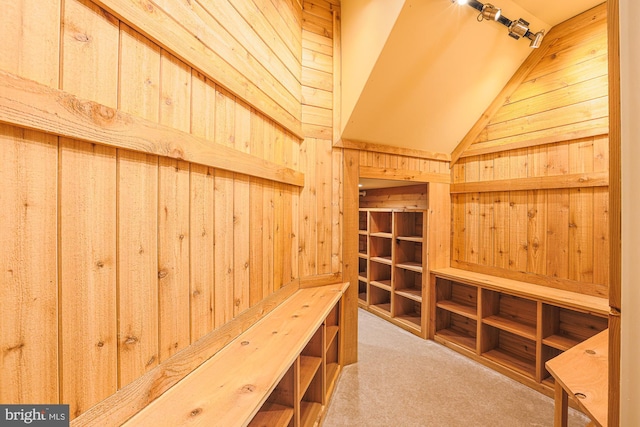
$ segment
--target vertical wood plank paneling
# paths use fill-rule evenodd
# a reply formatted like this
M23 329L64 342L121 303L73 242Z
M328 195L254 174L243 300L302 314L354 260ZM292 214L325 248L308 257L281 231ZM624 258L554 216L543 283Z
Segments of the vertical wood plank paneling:
M118 63L119 29L119 22L111 15L88 0L65 0L64 6L61 89L80 97L100 103L113 108L117 107Z
M263 297L266 297L274 292L274 240L275 214L274 210L275 206L275 191L276 187L274 182L266 181L264 184L263 207ZM263 146L264 158L271 161L275 160L273 143L275 138L274 134L275 130L273 122L269 120L264 122L263 129L264 134L263 139Z
M593 222L594 244L593 250L594 260L593 264L594 270L594 275L593 279L595 284L608 284L609 280L610 250L609 252L610 239L609 188L594 188ZM594 171L609 171L609 138L605 136L594 138Z
M288 197L290 197L290 207L285 215L287 231L285 238L285 243L288 247L289 255L291 261L287 266L287 270L285 270L285 278L287 283L299 278L299 259L300 213L300 187L288 186ZM287 166L295 170L300 170L300 140L296 137L287 131L284 138L287 142L288 150L291 154L291 161Z
M263 234L265 229L263 212L264 198L264 191L265 181L251 176L249 184L250 188L249 218L250 222L249 238L250 256L250 262L249 305L254 306L264 297L263 290L264 274L263 270L264 246L264 238ZM254 110L251 114L250 150L253 155L259 158L264 158L264 118Z
M318 236L317 265L317 274L327 274L331 272L331 212L332 188L331 175L332 171L331 164L331 158L332 142L329 140L318 140L316 147L316 171L321 172L316 175L317 215L318 226L317 227Z
M509 237L510 241L509 246L509 269L517 271L526 272L529 247L528 236L527 191L515 191L509 193ZM528 174L527 149L513 150L509 154L510 163L509 170L509 176L511 179L526 178Z
M478 244L478 263L482 265L492 266L494 262L494 245L495 235L494 212L494 193L480 193L479 198L479 221ZM495 155L491 154L482 156L479 161L479 180L482 181L494 180L494 161Z
M564 278L568 278L569 272L568 238L569 226L569 190L560 189L558 190L549 190L547 193L548 204L547 213L548 217L547 232L547 243L548 247L547 256L547 269L546 274L552 277ZM568 144L564 143L550 145L547 150L548 161L548 175L558 175L568 173L569 167L569 155Z
M61 348L61 401L70 404L70 417L74 418L87 409L116 391L117 385L116 262L116 150L112 148L61 138L60 149L59 257ZM101 375L87 375L97 371Z
M285 223L284 219L285 213L285 185L281 183L275 183L274 202L274 249L274 258L273 281L274 291L280 289L283 285L284 263L291 261L284 258L285 240ZM278 126L274 126L274 136L272 148L274 161L278 164L284 165L286 161L286 153L282 129Z
M510 238L510 217L509 213L510 201L508 192L499 192L495 193L493 206L494 214L494 255L493 266L500 268L509 268ZM494 179L508 179L509 175L510 159L508 154L498 153L494 160Z
M233 198L233 210L234 284L234 317L250 307L250 292L249 288L250 276L250 243L249 239L250 233L250 212L249 208L250 196L250 182L248 176L235 173L234 177ZM234 130L235 148L240 151L249 153L250 149L251 133L251 112L249 107L238 100L235 106L235 126Z
M125 386L159 363L158 320L158 289L157 285L158 263L158 238L157 234L158 214L158 157L119 149L118 154L118 354L119 389ZM121 77L119 83L118 106L123 111L156 122L159 118L160 49L125 24L121 22L119 67Z
M465 261L471 263L479 263L479 248L480 244L479 240L480 208L480 193L472 193L466 195L465 210ZM479 162L472 162L470 161L465 164L465 182L474 182L479 181L480 173Z
M0 40L11 41L3 46L2 55L0 55L0 69L38 82L57 89L59 84L60 36L60 28L61 0L53 0L45 2L38 0L18 0L3 3L2 12L0 19Z
M184 348L190 343L189 293L190 287L189 260L190 237L189 232L189 163L161 157L159 162L158 231L158 274L159 310L160 360L162 361Z
M189 183L189 163L167 158L160 158L159 166L158 227L158 270L160 355L161 362L190 344L190 317L189 313L190 293L190 264L189 251L190 247L189 202L190 198ZM189 68L166 52L161 51L160 115L160 123L185 131L190 131L191 73Z
M120 71L118 108L123 111L146 119L155 122L159 122L160 84L160 48L155 45L125 24L121 22L120 43L120 58L119 63Z
M214 169L200 165L191 164L190 182L190 308L191 342L195 342L215 328L214 302L214 267L215 263L214 252ZM191 130L193 134L213 141L215 134L215 104L216 94L215 85L194 70L192 74L192 101Z
M57 188L58 138L52 136L0 124L0 178L3 188L0 194L1 218L0 239L0 312L3 316L0 332L0 371L4 374L0 385L0 403L17 404L29 402L59 403L58 332L57 213ZM5 41L0 58L0 69L55 88L59 86L60 52L60 1L19 0L4 3L0 17L0 40Z
M2 314L2 326L0 330L0 368L3 378L0 384L0 402L7 404L18 404L27 402L58 403L58 293L57 262L57 178L58 137L0 124L0 181L4 184L0 196L2 223L0 230L0 310Z
M548 217L548 195L547 191L541 190L527 191L528 205L528 252L527 271L536 274L546 274L546 264L548 232L547 233ZM544 176L548 173L547 162L547 148L532 147L528 151L528 169L530 177Z
M467 239L466 235L468 231L466 227L466 207L467 195L463 194L452 194L452 223L451 252L452 260L459 261L465 261L466 255L465 243ZM465 182L465 166L467 159L462 158L454 166L452 172L452 179L453 183L458 183Z
M332 166L333 176L332 194L334 195L332 201L332 213L331 217L332 227L332 255L331 272L340 272L343 270L342 265L343 261L342 248L343 221L344 207L344 181L342 165L344 157L342 149L332 149L332 156L333 162Z
M158 261L157 254L158 158L154 156L119 149L118 155L118 336L119 388L122 388L158 364L158 292L157 283Z
M215 233L215 291L215 327L217 328L232 320L234 312L234 267L233 202L234 174L226 171L216 170L214 191L215 203L214 223ZM215 141L220 144L232 147L235 145L234 133L235 127L235 99L227 92L217 86L216 99L216 113Z
M587 283L593 283L593 188L588 188L570 189L569 236L569 278L575 280ZM574 142L569 145L570 173L593 172L593 137L591 139Z
M305 172L305 185L301 192L301 203L302 211L301 215L303 236L301 258L301 276L304 277L316 274L317 268L317 206L316 171L315 154L317 151L317 141L313 138L306 138L301 145L301 167Z

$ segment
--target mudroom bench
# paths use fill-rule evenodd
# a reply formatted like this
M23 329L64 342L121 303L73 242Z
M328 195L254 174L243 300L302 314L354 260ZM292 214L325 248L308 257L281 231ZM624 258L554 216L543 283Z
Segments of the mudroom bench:
M315 424L321 416L340 371L340 301L349 283L342 283L298 290L275 309L127 421L124 426L198 425L231 427L236 426L306 426Z
M554 379L544 363L608 328L609 307L607 299L549 287L453 268L443 268L430 271L430 338L550 396L554 394Z

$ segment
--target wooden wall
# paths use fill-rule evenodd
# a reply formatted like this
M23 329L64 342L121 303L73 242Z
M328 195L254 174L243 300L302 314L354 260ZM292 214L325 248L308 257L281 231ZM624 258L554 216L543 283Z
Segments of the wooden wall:
M606 6L601 5L552 29L546 37L540 52L521 82L504 95L506 100L490 119L453 168L452 202L453 208L452 265L463 268L603 297L607 297L609 279L608 104Z
M0 174L3 227L0 231L0 309L2 313L0 402L6 403L69 403L73 419L100 402L125 404L113 393L123 389L140 406L157 395L232 338L297 288L300 281L320 274L339 281L341 265L341 150L331 151L332 123L325 121L326 109L333 114L332 86L315 77L331 58L332 4L325 1L271 1L256 0L131 2L123 0L21 0L3 3L0 21L0 79L3 87L0 105ZM191 352L190 362L170 375L161 369L164 364ZM137 128L135 139L126 131ZM20 105L20 116L11 106Z

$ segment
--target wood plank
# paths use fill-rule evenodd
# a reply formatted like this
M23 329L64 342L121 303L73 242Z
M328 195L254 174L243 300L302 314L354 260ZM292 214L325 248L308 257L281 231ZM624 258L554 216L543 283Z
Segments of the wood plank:
M415 170L402 170L387 166L388 167L379 167L361 166L360 176L365 178L380 179L387 179L403 181L426 182L444 183L448 184L450 181L450 174L437 174Z
M222 425L240 425L253 417L279 380L287 371L342 295L345 289L345 283L319 288L302 289L245 333L193 372L188 379L177 384L170 391L154 401L125 424L131 426L164 423L177 425L196 418L205 423L214 421ZM170 413L157 409L170 405L173 409ZM244 389L244 398L239 400L238 396ZM245 361L241 364L236 363L239 358ZM279 333L265 333L265 331L276 331ZM257 377L256 370L261 373ZM252 390L246 393L248 387Z
M557 38L547 37L544 38L542 45L531 53L506 84L499 94L481 116L478 120L452 152L450 166L453 166L470 145L474 142L482 130L483 130L509 97L527 77L531 70L535 68L539 62L546 54L549 49L557 42Z
M63 7L62 38L61 89L76 96L99 103L112 108L117 107L118 81L119 21L112 15L89 0L67 0Z
M354 285L358 283L358 252L356 236L358 232L358 221L359 217L358 204L359 158L357 150L345 149L343 166L344 174L344 233L342 237L343 247L343 280L353 284L346 292L341 303L342 311L342 332L340 336L341 360L346 365L354 363L358 361L357 347L358 286Z
M509 196L509 269L519 271L527 271L527 263L529 246L528 239L528 204L526 191L510 191ZM521 149L509 152L509 175L512 180L522 178L528 175L527 149Z
M544 190L551 189L583 188L600 187L607 187L609 183L608 173L604 172L587 172L583 173L567 174L559 176L521 178L469 183L457 184L451 184L451 193L478 193L495 192L501 189L508 191Z
M249 296L249 305L252 307L258 303L263 297L263 284L264 280L263 261L265 255L264 248L264 240L265 220L263 212L265 201L265 186L266 182L257 178L251 177L249 183L250 188L249 215L250 228L249 233L250 263ZM251 117L250 150L252 155L260 158L264 158L264 147L263 143L264 133L264 118L258 113L252 110Z
M0 128L0 165L0 180L3 184L3 190L0 194L0 204L3 208L0 232L0 311L3 317L0 332L1 361L3 377L0 387L0 401L7 404L23 404L27 402L59 403L58 328L57 219L58 185L57 177L58 155L58 137L39 133L2 124Z
M205 361L209 359L239 335L251 327L263 317L277 307L298 289L298 283L294 283L275 294L265 298L261 302L221 328L207 335L124 388L100 402L71 422L73 427L103 425L121 425L171 387L184 378Z
M333 172L332 189L333 198L332 201L332 213L331 217L332 225L332 257L331 272L341 272L343 263L342 238L344 225L342 220L342 216L344 211L344 188L343 163L343 150L339 149L332 149L332 168Z
M158 321L158 239L157 235L158 201L158 157L123 150L118 152L117 168L118 172L118 356L119 389L123 387L159 364Z
M117 16L187 63L201 71L210 78L215 80L241 98L284 126L296 135L300 136L299 103L295 106L296 101L295 97L288 98L282 95L287 91L280 92L274 89L280 85L276 80L267 85L261 85L262 77L257 72L257 67L243 65L241 61L248 59L230 50L225 44L216 44L211 41L211 32L206 26L199 24L194 14L182 13L178 21L154 2L130 2L126 0L97 0L97 3ZM241 71L233 67L242 65Z
M60 39L61 28L59 19L61 14L61 0L51 0L44 3L38 0L21 0L3 4L3 11L2 24L0 28L0 40L11 41L3 46L3 53L0 57L0 69L57 89L59 82L60 60Z
M250 307L249 299L250 269L250 211L249 207L250 199L250 183L248 175L234 174L233 193L233 262L234 271L233 278L234 317ZM251 135L251 109L241 102L236 102L234 117L234 137L236 149L248 153L250 149Z
M426 159L430 159L444 161L449 161L452 157L447 153L436 153L423 150L411 149L386 145L369 143L357 141L341 139L340 141L334 144L337 147L359 150L376 153L393 154L404 155ZM370 164L366 166L375 166L377 165Z
M257 0L253 1L261 13L274 28L280 39L282 39L287 47L300 62L301 48L301 34L299 29L302 27L302 11L301 2L288 0L284 2L280 1L275 2L271 0Z
M118 109L126 113L140 117L155 123L159 122L160 102L160 49L140 34L125 24L121 22L120 39L120 56L119 65L121 78L118 85L119 95Z
M115 149L62 138L60 142L59 257L59 268L60 298L59 313L61 348L60 369L65 373L61 378L60 402L69 402L70 418L75 418L90 407L117 391L117 323L116 290L116 154ZM100 372L99 376L87 375L87 372Z
M189 250L190 246L189 219L189 163L166 158L159 158L158 191L158 272L157 276L159 313L159 331L160 361L164 361L172 355L188 346L190 342L189 306L190 296L190 269Z
M301 221L302 231L300 243L301 243L301 264L300 275L304 277L317 274L317 230L318 222L316 216L318 211L317 207L316 186L317 181L316 176L317 173L315 159L317 140L312 138L306 138L301 145L301 151L300 159L301 169L305 171L305 177L308 184L301 190Z
M0 71L0 121L32 129L115 147L122 148L184 160L225 170L237 172L300 186L304 185L304 174L249 155L219 144L213 144L203 139L175 129L153 123L90 101L82 100L70 94L49 88L4 72Z
M332 144L331 140L317 142L315 155L316 163L316 171L317 219L318 223L317 230L318 245L317 254L317 274L327 274L332 272L331 268L332 264L332 228L334 223L332 221L332 198L336 195L332 191Z

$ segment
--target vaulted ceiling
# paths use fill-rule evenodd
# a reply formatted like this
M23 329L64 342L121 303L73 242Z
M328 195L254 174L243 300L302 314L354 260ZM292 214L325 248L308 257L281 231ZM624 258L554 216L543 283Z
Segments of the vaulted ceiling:
M508 36L507 29L496 22L477 22L478 12L471 7L458 5L449 0L342 0L342 139L450 154L530 53L529 40L515 40ZM603 0L494 0L495 4L508 19L515 20L522 18L529 22L531 31L545 30L599 4Z

